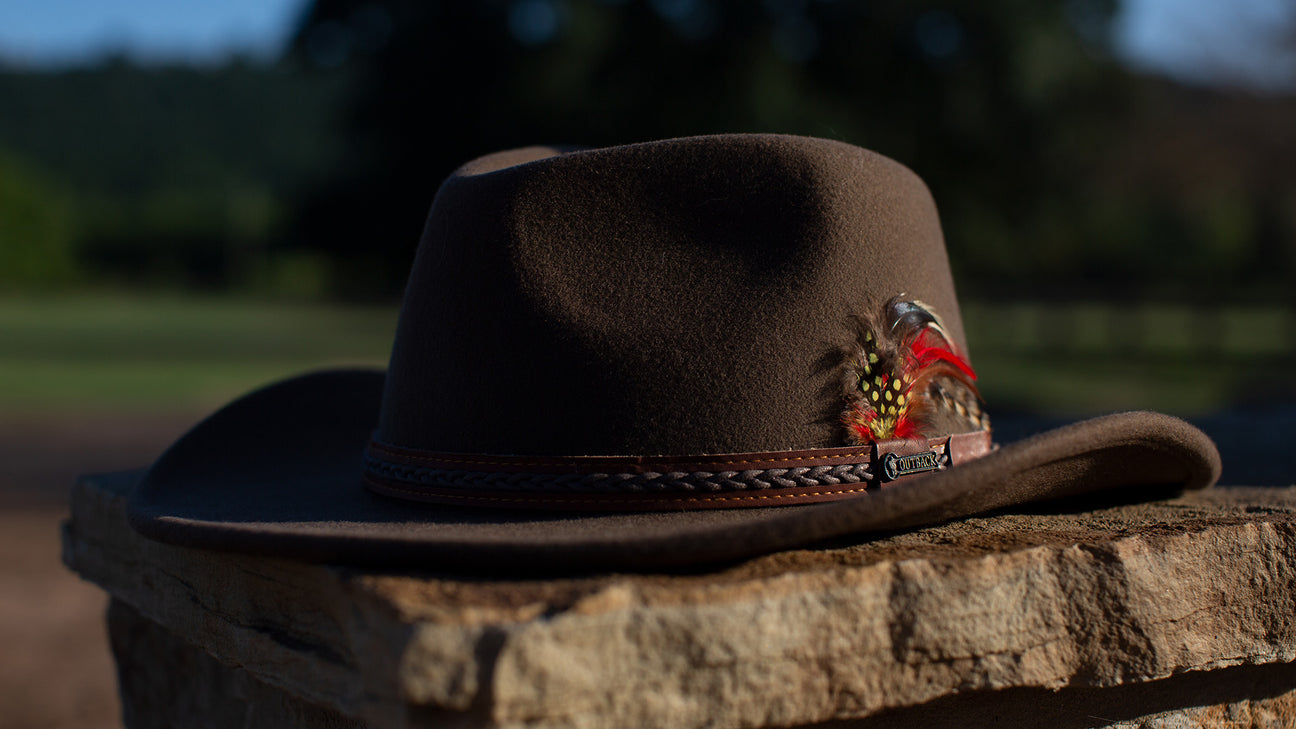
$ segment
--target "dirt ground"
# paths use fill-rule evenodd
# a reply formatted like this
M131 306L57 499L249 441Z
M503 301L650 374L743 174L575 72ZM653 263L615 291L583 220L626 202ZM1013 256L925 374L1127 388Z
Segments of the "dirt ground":
M107 595L67 570L60 561L59 526L67 513L67 495L76 474L142 466L150 462L195 419L187 415L159 415L130 418L86 417L0 418L0 729L104 729L121 726L115 675L104 624Z

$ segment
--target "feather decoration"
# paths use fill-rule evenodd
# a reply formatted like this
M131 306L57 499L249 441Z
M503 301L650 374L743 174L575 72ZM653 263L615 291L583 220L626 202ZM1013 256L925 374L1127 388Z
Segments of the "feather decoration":
M976 374L958 351L939 317L922 302L895 297L884 304L879 315L854 317L856 340L847 351L843 387L847 405L841 417L850 444L859 445L892 438L919 439L990 427L980 407L980 397L974 382Z

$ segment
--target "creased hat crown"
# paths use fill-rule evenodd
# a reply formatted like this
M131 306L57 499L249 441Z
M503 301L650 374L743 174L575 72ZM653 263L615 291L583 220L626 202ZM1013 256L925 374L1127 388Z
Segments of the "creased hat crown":
M935 205L920 178L894 161L845 143L780 135L733 135L682 139L576 152L536 147L495 154L467 164L443 184L433 204L412 271L386 382L378 440L391 444L441 452L556 455L698 454L827 447L844 444L836 353L853 337L852 319L903 293L939 312L955 346L967 350Z

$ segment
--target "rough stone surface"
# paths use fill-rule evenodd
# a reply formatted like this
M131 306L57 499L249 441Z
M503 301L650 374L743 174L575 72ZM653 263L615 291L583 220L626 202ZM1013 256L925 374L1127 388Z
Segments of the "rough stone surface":
M806 729L881 729L922 726L926 729L983 729L1013 727L1140 729L1195 729L1199 727L1275 729L1296 726L1296 674L1288 664L1197 672L1159 681L1122 687L1050 691L1023 689L957 695L915 707L891 710L866 718L805 725ZM260 681L241 668L227 666L120 602L113 602L109 622L119 668L127 725L133 729L184 726L230 729L279 729L283 727L308 727L312 729L350 729L364 724L325 708L309 705L281 690ZM409 725L444 727L490 726L487 714L445 712L411 706ZM179 687L176 676L186 677Z
M1292 723L1296 687L1296 489L1219 489L1168 501L1060 513L1012 513L963 521L860 544L844 543L762 557L715 573L680 575L605 575L549 580L488 581L441 575L391 575L176 548L143 540L125 525L123 500L136 474L84 478L77 486L64 542L65 562L109 591L135 623L154 623L236 669L247 696L253 684L332 718L355 717L375 726L605 727L928 726L1049 726L1280 726ZM138 667L165 651L118 650Z
M281 729L285 727L310 727L320 729L359 729L363 724L334 710L312 704L253 678L246 672L226 666L198 648L176 638L170 631L143 617L127 604L113 599L108 610L108 627L122 698L124 722L133 729L171 729L175 727L194 729Z

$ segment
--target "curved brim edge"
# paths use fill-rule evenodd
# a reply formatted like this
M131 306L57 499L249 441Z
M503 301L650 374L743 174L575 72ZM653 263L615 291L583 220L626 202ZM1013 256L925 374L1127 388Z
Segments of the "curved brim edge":
M384 376L376 370L331 370L284 381L242 397L195 426L154 463L128 501L129 524L148 538L182 546L279 556L316 562L417 567L440 570L516 570L665 569L720 563L839 538L893 532L1021 504L1121 489L1123 499L1154 498L1173 488L1196 489L1213 485L1220 473L1219 454L1209 438L1185 421L1160 413L1131 412L1084 420L1002 446L977 461L844 501L790 507L613 514L571 514L447 507L396 501L370 493L361 486L362 453L378 415Z

